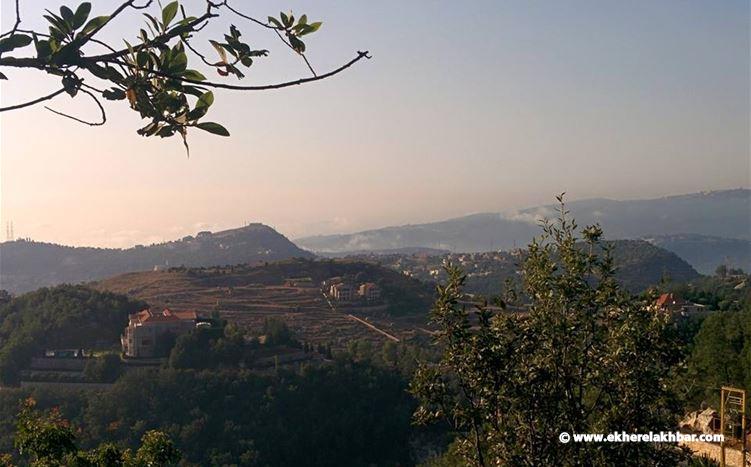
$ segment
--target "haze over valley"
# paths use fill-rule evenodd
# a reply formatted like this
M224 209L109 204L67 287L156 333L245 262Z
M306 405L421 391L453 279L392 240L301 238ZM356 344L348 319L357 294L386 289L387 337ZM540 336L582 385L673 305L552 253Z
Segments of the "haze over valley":
M540 220L554 218L556 205L545 205L508 214L478 214L434 223L390 227L351 234L309 237L296 240L297 245L269 226L258 224L213 233L206 231L174 241L125 249L70 247L24 240L0 243L3 267L0 276L3 287L16 293L50 285L93 281L122 273L183 266L194 267L266 262L285 259L372 254L416 254L442 256L445 252L468 253L512 250L525 247L540 231ZM751 236L749 228L751 209L751 190L733 190L705 192L654 199L627 201L596 199L569 202L566 206L580 226L599 223L609 239L639 239L675 254L698 272L710 275L720 265L750 270L751 266Z

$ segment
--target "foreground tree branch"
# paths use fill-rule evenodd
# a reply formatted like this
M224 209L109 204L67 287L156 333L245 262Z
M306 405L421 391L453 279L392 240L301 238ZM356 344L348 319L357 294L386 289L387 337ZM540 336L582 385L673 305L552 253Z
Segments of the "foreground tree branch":
M150 73L155 76L172 79L186 83L195 84L202 86L220 89L224 89L246 91L263 91L279 89L300 85L322 80L336 75L350 67L363 58L371 59L368 51L358 51L358 55L348 62L338 68L323 74L307 78L301 78L296 80L271 84L247 86L233 85L225 83L206 81L202 81L168 74L153 70L143 69L128 63L113 60L108 63L116 64L131 67L140 72Z
M65 92L65 88L62 88L52 93L24 103L9 106L0 108L0 112L22 109L22 108L29 107L34 105L51 99L64 92Z
M100 126L106 124L106 113L104 108L98 98L91 92L85 89L81 89L78 91L89 95L99 108L101 115L101 121L97 122L90 122L67 114L53 109L49 107L45 106L45 109L63 117L71 119L80 123L85 124L89 126Z
M20 0L16 0L16 20L12 29L0 35L0 68L38 70L61 78L62 88L50 94L22 103L0 108L0 112L22 109L47 101L65 92L74 98L83 93L95 101L101 113L100 121L92 122L48 108L52 112L86 125L98 126L106 123L106 110L95 93L106 100L123 101L149 123L137 131L139 135L166 137L180 135L187 147L187 132L189 128L196 128L218 135L229 136L229 131L219 123L203 121L215 98L211 89L223 89L235 91L265 91L301 85L329 78L342 72L364 58L370 58L368 51L359 51L355 57L334 70L318 75L305 54L307 36L320 28L322 22L309 22L306 14L296 19L293 14L280 13L278 17L269 16L265 22L231 7L227 1L206 0L205 10L191 17L176 0L151 13L154 0L144 0L138 5L135 0L122 1L109 15L91 17L92 4L84 1L74 9L62 5L58 14L47 10L43 16L49 24L49 32L21 29ZM215 60L198 51L194 43L200 31L210 22L222 16L222 9L263 30L271 30L285 46L301 57L312 76L278 83L258 85L242 85L210 80L200 71L190 68L186 48L200 59L202 66L207 67L221 77L242 79L256 61L269 55L268 49L251 47L234 24L221 40L207 40L217 55ZM136 43L132 44L125 40L122 48L95 37L118 17L123 17L126 11L142 11L145 24L139 31ZM29 52L33 44L33 52L15 56L16 52ZM7 76L0 71L0 79L7 80Z

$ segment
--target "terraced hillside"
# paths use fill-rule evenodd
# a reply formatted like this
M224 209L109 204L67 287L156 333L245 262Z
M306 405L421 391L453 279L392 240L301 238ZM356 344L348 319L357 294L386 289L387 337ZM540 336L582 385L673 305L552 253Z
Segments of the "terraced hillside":
M358 318L399 339L409 339L424 322L432 299L432 287L375 264L347 261L334 261L291 260L256 266L238 266L194 269L178 268L168 270L124 274L93 284L96 288L120 293L146 301L153 307L170 307L176 309L192 309L207 315L217 311L223 319L252 328L260 328L268 317L282 318L301 340L312 343L328 343L339 347L354 339L380 341L389 338L362 322ZM323 295L320 283L332 277L346 277L356 282L375 282L381 286L385 300L380 306L366 307L332 307ZM310 277L310 285L300 285L288 278Z

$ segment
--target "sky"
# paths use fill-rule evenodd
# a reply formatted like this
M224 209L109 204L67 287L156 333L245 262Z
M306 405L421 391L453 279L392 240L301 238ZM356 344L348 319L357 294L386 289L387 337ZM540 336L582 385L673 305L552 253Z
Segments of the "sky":
M56 116L41 106L0 114L0 223L13 222L15 236L70 245L125 247L174 239L203 230L220 230L263 221L291 238L438 220L478 212L510 211L549 202L564 190L572 200L596 197L627 199L751 186L749 160L749 1L473 1L231 1L237 9L261 17L278 14L279 5L325 24L307 42L310 61L320 73L352 59L358 50L369 50L373 57L328 80L261 94L219 91L207 119L222 123L233 134L228 139L193 130L189 135L190 158L178 138L144 138L134 132L145 123L122 102L107 102L107 125L93 128ZM270 57L257 60L241 84L262 84L308 76L307 68L274 35L228 13L198 35L200 49L211 54L208 38L219 38L234 23L253 46L271 49ZM0 102L5 107L58 89L58 78L37 72L2 69L9 79L0 83ZM136 35L143 23L139 13L129 13L102 32L115 46ZM50 107L94 119L98 115L92 102L63 95L48 103ZM20 2L26 27L43 27L42 4L55 11L60 2ZM14 20L13 0L0 0L0 23L5 31ZM117 2L96 0L92 15L107 14ZM202 0L184 1L189 12L203 10Z

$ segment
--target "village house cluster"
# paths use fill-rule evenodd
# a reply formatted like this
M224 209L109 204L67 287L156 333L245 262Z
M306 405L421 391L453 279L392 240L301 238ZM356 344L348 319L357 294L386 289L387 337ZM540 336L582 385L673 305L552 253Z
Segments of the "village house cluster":
M655 304L656 308L662 311L670 312L672 314L678 314L684 316L700 313L706 311L705 306L700 304L689 302L673 293L664 293L656 300Z
M342 302L352 302L360 300L367 302L377 302L381 300L381 290L379 286L372 282L368 282L362 283L356 286L339 278L334 278L324 282L324 290L327 291L329 296L335 300Z

